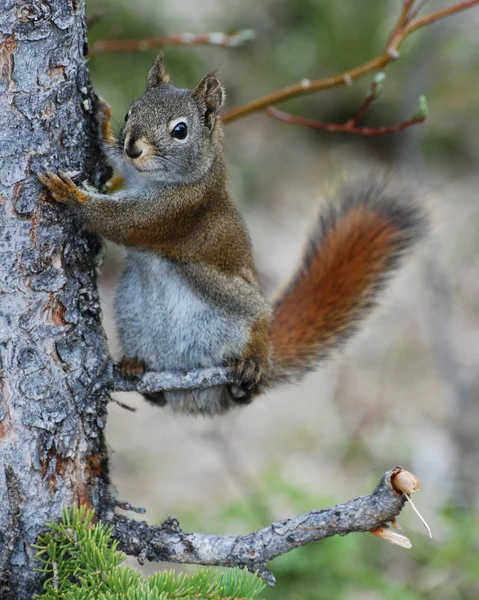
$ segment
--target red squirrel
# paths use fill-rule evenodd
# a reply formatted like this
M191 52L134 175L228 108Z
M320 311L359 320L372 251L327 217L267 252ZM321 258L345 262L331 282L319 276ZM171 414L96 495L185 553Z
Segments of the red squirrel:
M179 89L170 84L161 55L150 69L146 93L131 105L118 139L110 131L108 105L101 103L100 123L103 139L113 159L120 163L127 182L126 189L107 196L87 187L79 188L66 173L48 173L38 176L55 200L68 204L90 229L127 248L126 264L116 298L116 316L123 357L121 367L126 377L138 377L145 371L190 370L228 364L236 383L197 390L162 392L144 395L149 401L193 414L216 414L248 401L275 384L295 380L329 356L332 350L348 339L375 304L376 297L406 252L421 238L426 229L426 219L420 207L413 202L408 193L382 179L345 185L338 199L330 203L320 215L295 276L271 306L262 295L253 258L251 241L243 219L229 195L223 152L223 127L219 113L226 95L216 73L207 74L193 90Z

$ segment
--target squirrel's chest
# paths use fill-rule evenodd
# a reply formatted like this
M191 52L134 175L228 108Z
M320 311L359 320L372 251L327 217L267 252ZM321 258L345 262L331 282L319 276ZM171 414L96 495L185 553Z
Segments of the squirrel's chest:
M125 354L137 356L156 369L177 369L216 365L241 351L248 344L248 327L238 319L233 319L223 312L210 306L192 290L176 265L164 258L129 251L126 270L117 295L117 311L121 342ZM132 314L138 315L135 319L130 318Z

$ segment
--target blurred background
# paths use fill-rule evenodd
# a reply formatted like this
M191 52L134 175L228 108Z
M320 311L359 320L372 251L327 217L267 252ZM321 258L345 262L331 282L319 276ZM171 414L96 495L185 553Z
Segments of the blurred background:
M413 547L409 552L366 534L331 539L292 552L270 564L279 581L274 591L266 590L265 598L296 599L475 599L479 597L479 261L479 39L479 10L478 6L413 34L401 48L401 60L388 68L383 93L365 117L369 126L395 124L413 115L420 93L427 96L431 113L426 123L390 136L371 138L314 131L276 121L263 113L244 118L227 126L226 151L232 193L250 227L265 293L270 297L292 272L320 204L341 178L364 170L387 167L414 184L433 218L433 233L390 286L380 306L347 348L296 387L287 387L260 398L245 409L215 420L191 419L152 407L134 394L117 396L138 410L133 414L111 403L107 432L113 480L119 499L147 509L148 522L160 522L173 513L184 529L210 533L245 533L291 515L334 504L371 491L384 471L400 463L418 476L423 489L413 498L434 532L432 542L408 505L399 520ZM252 27L257 39L241 48L197 47L166 47L167 67L176 86L193 87L206 72L219 68L229 97L227 109L304 78L317 78L343 71L380 54L400 8L400 0L294 0L204 0L199 4L183 0L90 0L90 43L103 39L159 36L181 32L228 31ZM111 105L119 125L130 103L144 91L146 75L156 51L94 55L90 62L94 87ZM283 110L325 121L343 122L353 115L369 90L372 75L351 86L305 97L280 105ZM100 276L104 318L114 356L118 356L112 313L115 284L121 269L122 253L109 245ZM424 9L430 12L453 2L429 1ZM145 565L145 574L169 565Z

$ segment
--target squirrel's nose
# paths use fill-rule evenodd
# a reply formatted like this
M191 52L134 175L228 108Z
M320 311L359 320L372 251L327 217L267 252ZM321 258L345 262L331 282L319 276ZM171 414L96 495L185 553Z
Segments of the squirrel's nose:
M125 146L124 150L126 154L129 158L134 159L139 158L142 154L144 152L135 145L135 141L130 139L126 145Z

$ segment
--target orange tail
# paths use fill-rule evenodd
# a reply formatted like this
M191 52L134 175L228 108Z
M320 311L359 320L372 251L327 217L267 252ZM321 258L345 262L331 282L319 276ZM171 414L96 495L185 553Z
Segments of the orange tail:
M309 242L301 268L275 304L270 334L273 352L274 378L279 380L301 375L328 356L330 352L354 333L361 320L370 312L380 291L406 251L426 233L427 225L422 210L401 192L384 182L343 188L341 200L333 204L321 215L319 222Z

